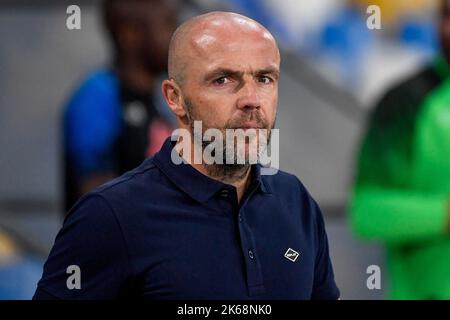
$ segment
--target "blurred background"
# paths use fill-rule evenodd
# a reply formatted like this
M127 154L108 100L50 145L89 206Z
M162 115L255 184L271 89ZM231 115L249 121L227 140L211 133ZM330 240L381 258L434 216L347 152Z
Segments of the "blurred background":
M199 13L215 10L227 10L242 13L262 23L276 36L282 52L282 65L277 126L280 130L280 169L297 174L320 204L325 216L336 280L344 299L385 299L389 291L389 281L385 266L384 248L378 243L364 242L355 237L348 223L347 207L355 173L355 158L366 127L367 116L381 94L399 80L415 72L434 58L438 49L435 27L437 0L375 0L371 1L319 0L187 0L178 2L179 22ZM1 0L0 8L0 136L0 299L31 299L42 272L42 268L63 218L62 116L68 100L89 72L111 61L110 46L102 24L99 0L77 0L72 3L47 0ZM379 265L382 272L382 285L380 290L369 290L366 285L368 265ZM66 29L67 7L70 3L81 7L81 30ZM366 25L369 14L365 11L370 4L377 4L381 9L381 30L369 30Z

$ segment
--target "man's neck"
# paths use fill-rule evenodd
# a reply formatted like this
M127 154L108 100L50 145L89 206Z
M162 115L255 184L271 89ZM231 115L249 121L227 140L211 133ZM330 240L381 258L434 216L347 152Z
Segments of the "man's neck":
M195 169L201 173L215 180L221 181L221 182L232 185L236 188L238 203L240 203L246 191L250 184L252 176L251 169L250 165L241 166L229 167L224 171L224 165L220 164L213 164L209 165L202 162L201 164L197 164L192 161L194 158L194 146L191 147L192 153L189 160L188 156L182 153L179 148L180 144L176 144L175 148L184 160L188 163Z
M236 188L238 203L240 203L251 181L251 169L250 165L240 166L235 166L231 167L229 166L225 169L224 164L215 164L211 165L201 164L199 165L193 164L194 168L213 179L218 180L224 183L232 185Z

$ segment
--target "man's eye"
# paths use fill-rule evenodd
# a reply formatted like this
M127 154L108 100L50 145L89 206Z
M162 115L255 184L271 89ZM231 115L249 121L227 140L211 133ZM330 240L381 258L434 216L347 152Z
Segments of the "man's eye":
M218 85L222 85L228 83L230 81L228 77L226 76L224 76L219 78L215 80L214 79L214 84Z
M259 82L260 82L264 84L268 84L272 82L272 79L270 77L266 76L263 76L259 77Z

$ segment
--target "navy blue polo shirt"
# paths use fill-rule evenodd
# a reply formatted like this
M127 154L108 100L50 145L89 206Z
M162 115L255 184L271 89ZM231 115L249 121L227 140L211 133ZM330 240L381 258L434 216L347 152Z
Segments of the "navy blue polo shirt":
M280 171L274 175L260 175L260 165L253 165L250 186L238 205L235 187L207 177L188 164L174 164L171 160L171 153L174 143L168 138L161 149L154 157L148 158L138 167L81 198L68 214L45 264L42 278L39 282L34 298L99 299L140 297L158 299L338 299L339 291L335 283L322 214L317 204L296 176ZM78 277L80 287L67 286L74 280L73 275ZM76 265L80 272L76 273L68 267Z

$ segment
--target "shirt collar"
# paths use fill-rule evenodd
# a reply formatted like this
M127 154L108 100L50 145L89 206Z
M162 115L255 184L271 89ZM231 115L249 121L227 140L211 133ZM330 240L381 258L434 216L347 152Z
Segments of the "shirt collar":
M200 202L204 202L223 189L230 189L231 185L222 182L211 178L203 174L187 163L176 164L172 161L171 154L176 142L171 140L169 136L165 141L159 152L156 153L154 157L154 163L166 176L182 190L193 198ZM256 164L252 166L252 181L249 186L251 186L256 183L259 190L264 193L272 193L268 185L264 180L261 174L261 164Z

